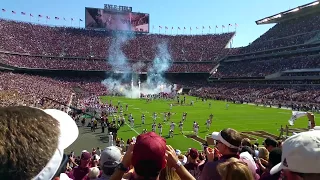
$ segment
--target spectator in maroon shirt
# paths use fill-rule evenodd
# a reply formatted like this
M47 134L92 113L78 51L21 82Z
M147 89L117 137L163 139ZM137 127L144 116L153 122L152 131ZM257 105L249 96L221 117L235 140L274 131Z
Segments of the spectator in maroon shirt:
M214 155L214 151L209 152L208 150L207 152L207 156L209 161L204 167L202 171L201 175L199 179L202 180L219 180L222 178L221 177L217 171L217 167L219 164L224 162L233 157L238 158L239 158L238 152L239 146L240 148L242 138L241 137L240 133L233 129L229 128L225 129L224 129L218 133L214 132L213 137L216 141L216 146L219 151L222 155L222 157L217 161L213 161Z
M193 148L191 149L190 150L188 156L188 160L187 164L184 165L187 170L188 170L191 175L197 179L199 178L201 171L200 173L198 160L199 158L199 154L198 150L197 150Z
M90 166L89 165L91 161L91 154L88 152L83 152L81 156L80 165L74 168L72 172L73 179L76 180L81 180L85 179L87 174L88 174L90 170Z
M267 169L265 173L263 173L260 179L261 180L278 180L280 178L281 172L277 172L277 173L272 175L270 174L270 170L276 165L281 162L282 152L283 151L279 148L274 148L269 154L269 161Z

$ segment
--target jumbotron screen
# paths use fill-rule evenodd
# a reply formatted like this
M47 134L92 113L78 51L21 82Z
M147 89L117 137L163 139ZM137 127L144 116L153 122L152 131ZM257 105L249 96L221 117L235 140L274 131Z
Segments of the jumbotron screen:
M85 27L88 28L104 29L114 31L126 31L143 32L148 33L149 31L149 14L144 13L128 12L121 12L106 10L98 8L85 8Z

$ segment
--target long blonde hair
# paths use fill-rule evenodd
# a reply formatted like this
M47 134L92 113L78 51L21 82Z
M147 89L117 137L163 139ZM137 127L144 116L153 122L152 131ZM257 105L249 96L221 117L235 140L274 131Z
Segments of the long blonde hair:
M268 150L264 147L260 147L258 148L259 154L259 158L261 158L267 161L269 160L269 154Z
M159 178L159 180L180 180L180 178L177 173L170 168L166 166L165 168L161 170Z
M229 160L223 163L219 164L217 168L218 172L222 178L222 180L235 180L233 179L242 180L254 180L254 178L251 171L249 169L247 165L243 162L235 158L230 158Z

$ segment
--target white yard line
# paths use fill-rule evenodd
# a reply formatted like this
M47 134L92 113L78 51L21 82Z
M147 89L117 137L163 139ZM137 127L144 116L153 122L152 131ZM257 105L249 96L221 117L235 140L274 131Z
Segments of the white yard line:
M187 136L183 135L185 138L190 139L196 142L198 142L202 147L202 143L192 138L188 138Z
M125 124L133 131L138 135L141 134L139 133L133 128L125 121Z

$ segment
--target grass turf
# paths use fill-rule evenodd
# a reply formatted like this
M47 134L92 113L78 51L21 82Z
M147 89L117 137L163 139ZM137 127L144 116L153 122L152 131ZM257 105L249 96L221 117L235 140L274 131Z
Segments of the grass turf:
M204 138L208 134L214 131L219 131L225 128L233 128L239 131L251 131L262 130L279 136L279 131L280 125L284 126L288 124L288 120L291 116L291 111L288 110L242 104L235 104L229 103L229 107L227 111L226 106L226 102L209 100L208 102L196 101L196 97L186 96L186 105L178 105L176 101L162 100L157 100L147 103L145 99L131 99L123 97L112 97L104 96L100 98L102 102L111 101L115 105L119 100L123 107L124 114L132 113L135 120L135 126L132 128L127 125L122 126L118 132L118 136L126 140L141 133L145 129L151 132L151 125L153 121L152 116L153 112L156 112L158 116L157 123L163 123L163 112L172 112L171 120L176 124L175 130L173 138L167 138L169 130L169 122L163 124L163 135L166 139L167 143L180 150L185 151L190 147L194 147L200 149L201 145L197 142L181 134L177 125L182 118L182 113L187 112L188 113L186 121L184 123L184 129L185 133L192 132L192 126L194 121L198 122L200 126L199 133L199 137ZM80 135L76 142L66 150L76 150L79 154L82 149L91 150L92 147L100 147L103 149L107 144L107 134L101 134L101 130L97 128L96 132L92 133L89 128L79 127ZM303 118L296 121L294 128L306 128L307 124L306 118ZM206 130L205 122L211 113L214 115L213 121L209 131ZM145 124L141 125L141 116L143 112L146 117ZM194 106L189 106L191 100L194 100ZM125 104L129 105L128 111L125 111ZM174 104L172 110L170 110L170 103ZM209 108L209 103L210 101L213 107ZM262 138L258 138L261 143ZM183 99L182 95L179 99Z

